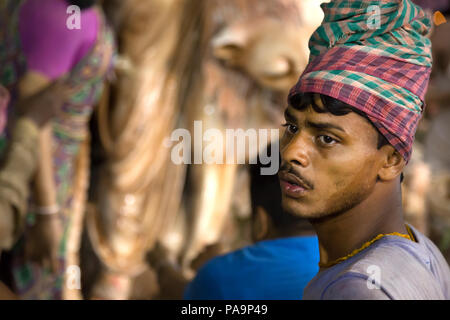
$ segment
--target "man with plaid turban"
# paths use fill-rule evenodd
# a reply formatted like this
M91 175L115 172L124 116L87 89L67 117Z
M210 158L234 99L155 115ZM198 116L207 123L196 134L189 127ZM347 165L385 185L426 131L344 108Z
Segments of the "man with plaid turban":
M431 44L427 36L431 28L431 19L420 7L407 0L358 1L354 0L336 0L321 5L326 17L309 41L311 54L309 64L289 94L286 112L286 130L281 140L282 165L279 173L283 207L292 214L308 218L318 234L320 254L320 271L304 290L304 299L450 299L450 268L437 247L426 237L403 220L401 189L401 173L411 156L414 135L424 107L424 99L432 67Z

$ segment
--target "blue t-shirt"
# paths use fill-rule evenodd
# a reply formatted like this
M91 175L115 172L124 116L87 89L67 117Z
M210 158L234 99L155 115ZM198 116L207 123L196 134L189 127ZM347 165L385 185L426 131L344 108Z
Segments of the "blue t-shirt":
M294 300L302 298L303 290L307 284L318 272L319 252L317 236L303 236L262 241L255 244L219 257L212 259L201 268L195 278L187 287L184 295L184 299L245 300Z

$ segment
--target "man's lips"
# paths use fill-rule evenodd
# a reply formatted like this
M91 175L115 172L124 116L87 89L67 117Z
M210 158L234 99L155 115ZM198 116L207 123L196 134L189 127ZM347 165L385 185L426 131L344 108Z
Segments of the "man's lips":
M311 188L302 180L295 175L290 173L284 172L279 172L280 185L283 193L284 193L289 196L296 198L303 196L307 191L311 190Z

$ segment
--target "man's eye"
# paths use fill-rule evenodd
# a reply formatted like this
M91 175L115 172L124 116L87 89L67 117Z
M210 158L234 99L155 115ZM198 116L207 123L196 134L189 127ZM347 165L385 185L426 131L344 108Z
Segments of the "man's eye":
M338 142L337 140L332 138L332 137L325 135L321 135L317 137L322 144L329 146L329 145L333 145Z
M282 127L286 127L286 131L291 134L295 134L298 130L298 127L294 125L287 123L282 125L284 126Z

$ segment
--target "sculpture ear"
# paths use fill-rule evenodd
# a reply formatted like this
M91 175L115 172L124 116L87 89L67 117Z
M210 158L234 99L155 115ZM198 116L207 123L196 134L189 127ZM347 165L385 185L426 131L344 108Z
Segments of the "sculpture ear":
M216 58L226 63L226 64L234 66L239 64L248 40L248 35L244 27L240 26L236 26L234 27L228 27L223 30L216 35L212 40L213 53Z

